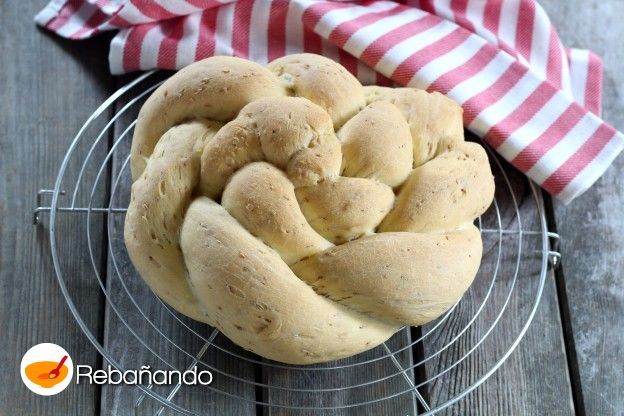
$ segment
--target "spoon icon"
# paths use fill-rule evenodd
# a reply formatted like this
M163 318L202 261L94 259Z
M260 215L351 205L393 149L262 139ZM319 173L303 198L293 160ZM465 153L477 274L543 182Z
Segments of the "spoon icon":
M48 373L43 373L38 376L38 378L43 379L53 379L59 376L60 374L60 368L61 368L68 357L67 355L64 355L56 367Z

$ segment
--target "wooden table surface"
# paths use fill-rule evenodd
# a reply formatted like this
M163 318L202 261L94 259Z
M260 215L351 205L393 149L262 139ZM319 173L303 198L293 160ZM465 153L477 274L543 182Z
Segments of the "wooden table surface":
M0 49L3 54L0 76L0 320L1 341L0 356L0 415L130 415L137 395L134 388L87 385L74 386L49 399L33 395L19 380L19 359L30 346L42 342L54 342L67 348L74 361L98 367L103 365L100 355L81 331L62 296L53 269L45 224L35 228L31 223L37 189L50 187L70 141L88 116L111 93L130 78L116 79L107 72L108 35L81 42L68 42L35 28L32 17L43 6L43 0L22 0L3 3L0 13ZM549 272L536 318L517 350L495 375L458 404L446 410L443 414L584 415L624 415L624 226L624 157L620 156L595 186L568 206L545 198L550 229L561 234L562 268ZM620 24L624 11L624 1L616 0L541 1L568 47L590 47L605 59L603 117L615 126L624 130L624 25ZM98 287L84 283L72 288L89 326L97 331L108 347L124 350L124 340L115 336L116 326L107 317L110 312ZM260 409L239 400L211 398L206 414L294 414L277 409ZM374 414L414 414L415 402L402 400L375 409ZM59 244L65 252L79 251L81 242L66 238ZM105 253L99 253L103 274L112 267ZM243 373L256 371L232 361L230 370ZM265 380L282 377L278 371L262 375ZM69 230L79 233L83 225L68 223ZM126 359L142 359L132 351L126 351ZM237 392L253 399L254 389ZM78 266L71 273L77 277L86 272ZM293 378L286 381L296 387L301 381ZM440 393L433 388L427 393L433 397ZM207 400L191 395L189 400ZM409 354L399 359L411 361Z

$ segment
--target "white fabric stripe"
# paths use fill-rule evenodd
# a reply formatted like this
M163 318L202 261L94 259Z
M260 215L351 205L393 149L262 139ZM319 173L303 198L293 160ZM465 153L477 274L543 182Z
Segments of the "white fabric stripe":
M536 4L534 14L534 21L532 33L532 39L530 55L530 59L529 59L531 67L542 79L546 79L547 75L547 67L551 25L547 15L541 7Z
M314 3L310 1L291 0L288 7L286 22L286 54L298 53L303 51L304 39L303 35L304 31L304 25L302 21L302 18L304 11Z
M231 3L218 8L216 23L215 44L215 55L233 55L232 40L232 32L233 18L235 7L235 3Z
M472 12L473 7L475 10L475 14L474 19L471 18L476 33L483 38L489 43L494 45L498 45L498 40L495 34L484 26L483 21L485 9L485 1L471 1L467 10L467 14ZM481 11L476 10L478 6L481 7Z
M483 39L476 35L471 34L467 39L454 49L433 60L424 66L413 76L408 85L416 88L427 89L436 79L445 74L464 64L478 52L486 43Z
M178 43L176 59L176 68L181 68L194 62L199 38L199 29L202 12L189 14L184 20L183 27L184 35Z
M569 106L570 102L568 97L562 91L557 91L538 112L523 125L507 137L505 141L496 149L505 159L512 160L532 142L542 135Z
M589 64L589 51L576 49L571 49L569 62L570 70L571 91L576 101L585 107L585 95L588 76Z
M437 8L437 0L432 0L430 1L431 9L432 9L431 13L434 14L438 15ZM413 4L410 6L414 7L419 8L425 3L423 2L428 0L426 0L411 0Z
M499 30L498 37L505 43L511 46L515 45L516 30L518 25L518 15L520 2L516 0L502 0L499 24Z
M125 20L133 24L137 24L150 22L154 20L146 16L133 4L128 0L125 5L120 9L119 16Z
M342 23L353 20L365 14L384 11L396 7L397 3L386 1L378 1L369 6L361 6L355 5L350 7L332 10L326 13L318 22L314 29L314 31L324 38L328 38L334 28Z
M382 58L374 68L388 77L393 73L396 68L410 56L427 46L434 43L454 30L458 26L444 20L436 25L422 32L400 42L386 52Z
M189 3L185 0L152 0L164 9L175 15L183 16L198 12L204 10L201 8L199 8Z
M468 128L480 135L485 135L489 129L502 121L517 108L521 106L527 98L543 81L528 70L515 84L512 88L497 101L489 104L483 111L482 110L470 124Z
M115 75L124 73L123 62L123 52L126 44L127 38L131 30L132 29L123 29L118 32L112 40L109 51L109 65L111 73Z
M561 82L563 91L566 92L569 97L574 101L574 97L571 88L571 83L569 70L569 66L567 62L566 51L562 44L559 41L558 46L560 55L562 71L561 74Z
M361 28L354 33L344 45L344 49L348 51L354 56L359 57L369 45L379 38L395 29L408 23L414 22L427 16L428 14L417 9L410 9L392 16L388 16Z
M526 173L540 185L559 167L573 155L597 129L600 125L587 112L581 119L568 133L565 137L556 144L538 160L538 162Z
M109 23L111 22L106 21L98 26L97 29L102 32L103 31L115 30L119 30L121 29L117 26L114 26ZM92 31L89 35L90 38L92 35Z
M435 14L443 18L452 22L454 21L454 16L450 6L450 0L434 0L435 8L434 6Z
M88 3L83 3L81 7L73 14L70 17L57 31L58 35L65 37L69 37L81 29L88 20L97 10L97 8Z
M480 24L483 20L484 13L486 2L481 0L468 0L466 11L466 17L473 25L476 29L477 24Z
M127 0L110 0L112 1L108 1L102 6L100 8L104 13L110 16L111 15L117 12L119 9Z
M486 89L499 79L514 61L504 52L500 52L483 68L476 74L460 83L450 90L447 95L462 105L470 98L478 94Z
M41 26L44 26L57 16L62 8L66 4L67 0L52 0L37 14L34 19L37 24Z
M527 59L523 56L519 54L513 59L517 59L518 62L524 66L528 68L530 68L530 64Z
M562 91L558 91L530 120L509 135L497 150L507 159L512 159L532 141L544 133L569 106L571 96L585 106L585 95L589 74L589 55L587 51L571 50L568 58L561 44L551 45L561 56ZM515 109L523 105L527 97L539 84L537 78L546 74L552 24L543 9L536 3L535 20L532 28L531 75L525 74L510 91L495 103L489 103L469 127L477 132L484 132L504 119ZM601 119L587 112L567 135L548 151L527 174L541 184L583 146L601 124ZM624 147L624 136L617 132L594 159L588 163L558 196L566 203L588 188L604 171ZM478 36L472 35L459 46L428 63L410 80L410 85L425 87L441 75L467 61L481 46ZM387 51L378 67L390 75L405 59L428 45L433 45L457 27L451 23L443 22L449 25L445 34L443 23L420 34L416 34ZM500 52L482 71L453 88L448 95L462 102L486 89L499 79L513 61L506 53ZM191 13L199 9L183 0L154 0L163 7L177 14L184 10L191 14L184 20L184 35L178 44L176 59L177 67L192 61L198 40L199 13ZM320 35L327 36L339 24L365 14L396 7L396 3L389 1L379 1L368 6L354 5L348 10L337 10L327 13L316 28ZM396 16L392 16L358 29L345 46L345 50L359 56L371 42L398 26ZM286 27L287 53L300 52L303 46L302 12L306 7L319 3L314 0L293 0L289 5ZM160 25L149 30L140 46L139 66L144 69L157 67L159 48L165 36ZM503 0L500 21L500 42L513 47L515 42L519 8L517 0ZM232 29L234 4L217 16L217 53L231 54ZM88 0L56 31L60 36L70 37L80 30L96 10L93 0ZM153 21L127 0L111 0L96 6L105 13L111 13L122 7L121 17L136 24ZM123 73L123 57L130 29L120 31L111 42L109 64L113 73ZM466 14L482 37L490 41L493 35L481 26L485 2L478 0L468 0ZM250 33L250 58L264 63L267 59L267 33L252 31ZM270 7L261 8L258 4L271 4L267 0L254 3L251 20L251 29L267 27ZM60 8L65 2L61 0L53 0L36 18L37 23L44 24L55 17L53 6ZM361 62L357 63L357 74L364 83L375 83L376 73ZM450 0L434 0L437 14L453 19ZM323 40L322 49L328 57L338 60L339 48ZM411 10L401 13L402 17L415 15L426 16L422 11ZM527 61L517 58L522 64ZM354 15L353 10L361 10Z
M156 67L159 54L160 45L164 37L161 26L155 26L147 31L141 45L140 60L139 66L143 70Z
M466 15L473 25L476 34L477 34L491 44L498 47L502 44L512 47L514 44L510 45L505 41L498 38L499 34L493 32L486 28L483 23L486 2L481 0L470 0L467 8ZM516 59L524 66L529 67L529 60L520 55L513 58ZM515 28L514 30L514 40L515 38ZM517 10L516 12L516 19L517 17Z
M566 204L572 200L591 186L606 170L617 156L621 153L624 148L624 138L621 133L617 132L614 135L605 146L587 166L556 196Z
M267 4L260 2L255 2L251 14L249 36L249 59L262 64L268 63L268 38L271 34L268 33L269 22L269 18L271 7L271 2Z

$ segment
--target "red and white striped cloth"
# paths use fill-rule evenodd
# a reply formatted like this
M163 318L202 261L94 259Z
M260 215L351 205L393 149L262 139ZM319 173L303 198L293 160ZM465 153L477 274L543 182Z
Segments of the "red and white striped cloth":
M66 38L83 39L107 30L119 30L111 44L109 59L111 72L115 74L154 68L176 69L211 55L234 55L265 63L283 55L305 51L322 54L338 61L365 83L387 84L394 83L443 92L463 105L465 126L483 138L506 159L552 194L567 204L597 180L624 147L624 136L600 118L602 68L601 59L589 51L564 48L544 10L534 0L399 0L395 1L245 0L54 0L34 18L38 24Z

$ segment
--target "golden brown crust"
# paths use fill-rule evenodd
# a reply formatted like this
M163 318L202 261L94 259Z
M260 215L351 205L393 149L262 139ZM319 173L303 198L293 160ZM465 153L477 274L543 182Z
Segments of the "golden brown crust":
M149 164L142 174L133 184L131 200L126 217L124 233L125 241L131 260L141 275L156 294L179 311L197 320L209 322L202 304L195 296L186 279L186 271L178 241L178 232L184 218L184 213L191 199L194 188L197 186L201 151L206 142L210 141L222 124L205 120L200 120L173 127L166 132L157 144L149 160Z
M409 126L400 110L394 105L387 101L376 101L365 108L348 121L338 132L338 136L342 143L343 160L342 169L342 175L351 177L374 178L392 187L397 186L404 182L412 169L413 159L413 143Z
M245 105L262 97L284 95L285 91L283 87L270 71L260 65L239 58L219 56L197 62L182 69L162 84L146 101L139 113L132 144L131 163L133 179L137 179L145 168L147 161L160 137L171 127L186 120L197 118L205 118L223 122L233 119Z
M270 359L289 363L304 364L341 358L352 355L354 351L362 351L379 344L391 336L398 328L352 310L315 293L311 287L297 278L276 252L255 238L244 228L221 206L208 198L201 197L193 201L186 214L180 241L186 264L198 298L207 300L205 306L214 326L239 345Z
M305 217L312 227L327 239L335 243L343 243L367 234L372 234L392 207L395 198L391 188L379 182L362 178L337 177L322 181L318 185L301 187L296 189L297 198ZM348 197L339 197L342 195L348 195Z
M485 150L477 143L463 142L455 148L436 157L413 170L399 192L393 209L385 218L380 227L381 232L397 231L424 232L442 232L454 229L472 221L487 209L494 196L493 178L489 170L483 168L489 164Z
M340 65L319 55L301 54L281 58L264 67L236 58L210 58L187 67L166 81L146 102L137 120L132 149L133 188L125 226L125 240L132 262L153 291L180 312L214 326L240 346L268 358L289 363L315 363L349 356L381 344L403 325L419 325L436 318L457 301L472 282L480 263L482 246L479 231L471 224L492 202L494 185L485 151L477 144L464 142L460 106L440 94L405 88L364 87Z
M292 268L297 275L313 287L316 293L326 296L357 311L400 325L420 326L439 316L454 304L469 286L480 264L482 245L478 228L471 225L467 228L443 234L434 235L406 232L388 232L365 237L337 246L294 264ZM445 259L445 266L441 267L441 259ZM384 253L383 262L380 257L378 253ZM435 275L435 285L430 281Z
M267 162L255 162L244 167L234 174L223 193L221 204L243 227L281 255L283 261L288 265L332 246L332 244L319 235L308 223L297 202L294 186L283 172Z
M462 118L462 108L450 99L437 92L429 93L425 91L412 88L394 88L369 86L364 88L366 98L368 103L373 103L381 100L390 102L399 109L407 121L410 129L413 141L413 166L416 167L444 152L449 150L464 141Z
M364 91L358 80L343 67L329 59L318 55L304 53L291 55L276 59L268 65L268 69L274 72L280 79L291 95L303 97L322 107L330 116L336 128L340 127L366 105Z

